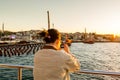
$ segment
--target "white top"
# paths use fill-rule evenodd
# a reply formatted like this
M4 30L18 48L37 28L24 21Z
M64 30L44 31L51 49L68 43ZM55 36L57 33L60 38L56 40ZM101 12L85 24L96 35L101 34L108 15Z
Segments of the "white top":
M39 50L36 54L35 52L34 61L34 71L33 69L34 80L70 80L69 72L73 72L78 70L80 69L80 65L78 60L72 55L67 53L63 50L46 49L41 49L43 50Z

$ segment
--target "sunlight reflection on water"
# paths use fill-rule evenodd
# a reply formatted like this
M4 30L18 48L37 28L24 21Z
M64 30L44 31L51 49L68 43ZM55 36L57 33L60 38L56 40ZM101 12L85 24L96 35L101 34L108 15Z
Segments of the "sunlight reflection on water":
M71 52L79 59L81 65L81 69L84 70L84 69L91 70L100 70L107 71L120 72L120 51L119 46L120 48L120 43L98 43L92 44L76 43L72 43L71 47L70 48ZM9 58L10 57L0 57L0 63L18 64L27 65L33 65L33 59L34 55L32 54L28 55L14 56L13 56ZM83 74L79 75L73 74L71 76L72 80L119 80L120 78L118 77L103 76L97 75L91 75ZM16 74L15 76L16 71L7 69L0 68L0 80L6 80L6 79L8 80L8 76L9 78L9 80L16 80L17 79ZM26 70L24 70L23 75L23 80L33 80L32 71L27 71L27 76L26 74Z

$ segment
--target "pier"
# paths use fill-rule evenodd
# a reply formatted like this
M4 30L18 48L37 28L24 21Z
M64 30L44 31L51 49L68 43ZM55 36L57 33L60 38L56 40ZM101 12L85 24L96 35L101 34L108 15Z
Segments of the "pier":
M24 44L13 44L9 45L11 44L0 45L0 56L9 57L14 56L18 56L24 54L28 54L32 53L33 54L44 46L44 43L33 43L29 44L31 43L28 43Z

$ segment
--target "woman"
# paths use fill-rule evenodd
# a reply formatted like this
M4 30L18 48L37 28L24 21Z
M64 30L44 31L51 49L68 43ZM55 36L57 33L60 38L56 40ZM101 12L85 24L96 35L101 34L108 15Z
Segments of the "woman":
M70 52L69 48L65 43L64 45L64 49L60 49L61 41L61 37L60 32L59 32L55 29L49 29L48 31L44 31L40 33L40 36L43 37L43 38L46 43L44 47L42 47L44 48L35 53L34 60L34 70L33 72L34 76L34 80L70 80L69 72L70 74L70 72L74 72L80 69L80 65L78 61Z

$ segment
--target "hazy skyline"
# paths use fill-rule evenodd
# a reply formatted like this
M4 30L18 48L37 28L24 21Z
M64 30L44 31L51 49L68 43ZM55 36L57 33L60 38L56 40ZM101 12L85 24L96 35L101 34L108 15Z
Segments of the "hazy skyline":
M3 22L5 26L5 30L14 31L36 30L40 30L44 28L47 29L47 11L51 12L50 13L50 17L51 25L52 28L52 24L54 24L54 28L58 29L61 32L84 32L85 27L87 30L87 32L106 33L115 33L120 34L120 29L119 31L120 23L120 0L0 0L0 27L1 25L0 31L2 28L2 24Z

